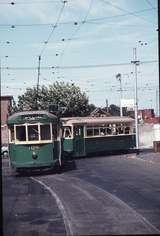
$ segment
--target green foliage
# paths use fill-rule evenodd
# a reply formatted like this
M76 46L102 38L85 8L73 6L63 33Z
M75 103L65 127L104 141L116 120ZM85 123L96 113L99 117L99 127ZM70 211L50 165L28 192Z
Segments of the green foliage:
M109 113L113 116L120 116L120 107L113 104L111 104L109 108ZM123 109L123 116L128 116L129 114L127 111L127 110L124 106Z
M16 107L18 111L31 110L48 110L50 104L56 104L60 107L66 108L64 110L63 116L84 116L89 115L92 110L94 110L95 106L93 104L89 105L88 98L85 93L81 91L79 87L69 83L59 82L55 82L54 84L50 85L48 86L50 87L43 86L39 87L38 100L37 97L37 88L35 87L31 88L27 88L25 93L22 95L18 97L18 102L17 107Z
M120 110L119 106L117 106L113 104L112 103L109 107L109 113L113 116L120 116Z

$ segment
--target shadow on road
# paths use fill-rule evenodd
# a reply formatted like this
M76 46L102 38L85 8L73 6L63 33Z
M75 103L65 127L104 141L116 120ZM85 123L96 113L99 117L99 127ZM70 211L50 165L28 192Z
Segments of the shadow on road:
M15 173L15 177L26 177L47 175L60 174L77 169L76 165L75 160L65 160L65 161L61 167L57 166L53 167L55 168L39 169L27 169L29 170L25 169L21 170L20 171Z

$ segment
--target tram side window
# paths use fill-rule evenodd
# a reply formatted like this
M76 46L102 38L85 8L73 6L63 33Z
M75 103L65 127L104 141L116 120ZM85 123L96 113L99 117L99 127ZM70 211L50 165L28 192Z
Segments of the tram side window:
M130 132L130 128L131 127L127 126L125 128L125 134L129 134Z
M111 135L112 133L112 125L110 124L108 125L107 126L107 130L106 128L107 135Z
M93 128L87 128L87 136L93 136Z
M106 129L104 128L100 128L100 135L102 136L106 135Z
M124 132L124 128L123 124L119 124L118 127L118 134L123 134Z
M10 129L10 141L13 142L14 140L14 126L11 126Z
M28 140L31 141L38 141L39 139L39 138L38 135L39 137L38 133L39 135L38 130L38 125L31 125L33 126L28 126Z
M71 138L71 127L64 127L63 132L63 138Z
M99 136L99 128L94 128L94 136Z
M40 125L40 128L41 140L50 140L51 138L50 125L48 124L44 125Z
M25 126L17 126L16 129L16 139L19 141L26 141L26 133Z

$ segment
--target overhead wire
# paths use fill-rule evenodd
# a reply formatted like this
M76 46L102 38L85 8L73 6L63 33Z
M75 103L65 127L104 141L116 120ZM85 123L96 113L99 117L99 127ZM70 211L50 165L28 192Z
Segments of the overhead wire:
M126 16L133 14L137 14L145 12L150 11L156 10L156 8L148 8L146 9L141 10L137 11L134 11L129 13L113 15L112 16L108 16L93 18L85 20L85 23L93 23L97 21L101 21L110 19L115 18ZM8 27L12 28L21 27L42 27L40 26L44 27L53 26L53 23L32 23L30 24L0 24L0 27ZM74 21L67 21L63 22L59 22L58 25L73 24L76 22ZM77 24L80 24L84 21L76 21Z
M69 39L66 44L63 50L60 54L59 66L61 64L63 55L64 55L65 50L66 52L67 46L68 48L71 41L75 36L78 32L84 23L86 23L86 20L90 12L93 2L93 0L90 0L90 3L87 11L84 18L83 19L76 29L69 38ZM76 26L76 22L78 24L76 21L75 24Z
M120 6L114 4L107 0L100 0L102 1L108 5L109 5L121 11L128 13L130 13L130 15L133 15L135 17L145 21L151 24L153 24L151 22L140 16L137 16L136 14L129 11L125 9L120 7Z
M44 70L63 69L82 69L95 68L108 67L125 66L132 65L131 61L130 63L121 62L123 63L119 63L103 64L87 65L68 66L42 66L41 69ZM37 67L1 67L2 70L37 70ZM156 63L159 61L157 60L149 60L147 61L140 61L139 64L145 64Z
M44 43L44 44L40 53L40 56L42 56L42 53L43 55L45 48L46 50L46 46L48 43L55 30L55 29L57 26L63 12L65 5L67 2L68 1L63 1L63 4L60 10L56 21L54 25L53 24L53 29L52 30L49 34L49 35L47 39Z
M148 0L145 1L149 4L147 5L150 5L153 9L154 7L150 1Z
M55 3L59 3L62 1L60 0L46 0L44 1L40 0L32 1L34 0L30 1L26 0L28 1L23 1L15 2L17 1L7 2L0 2L0 5L12 5L27 4L37 4L42 3L40 4L45 4L52 3L50 4ZM74 0L69 0L72 1Z

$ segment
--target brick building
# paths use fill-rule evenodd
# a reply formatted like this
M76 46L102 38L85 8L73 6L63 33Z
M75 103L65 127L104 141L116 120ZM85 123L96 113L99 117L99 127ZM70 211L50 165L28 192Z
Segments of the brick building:
M2 144L8 143L8 129L6 123L7 123L7 119L9 114L9 110L12 105L13 96L1 96L1 140Z

